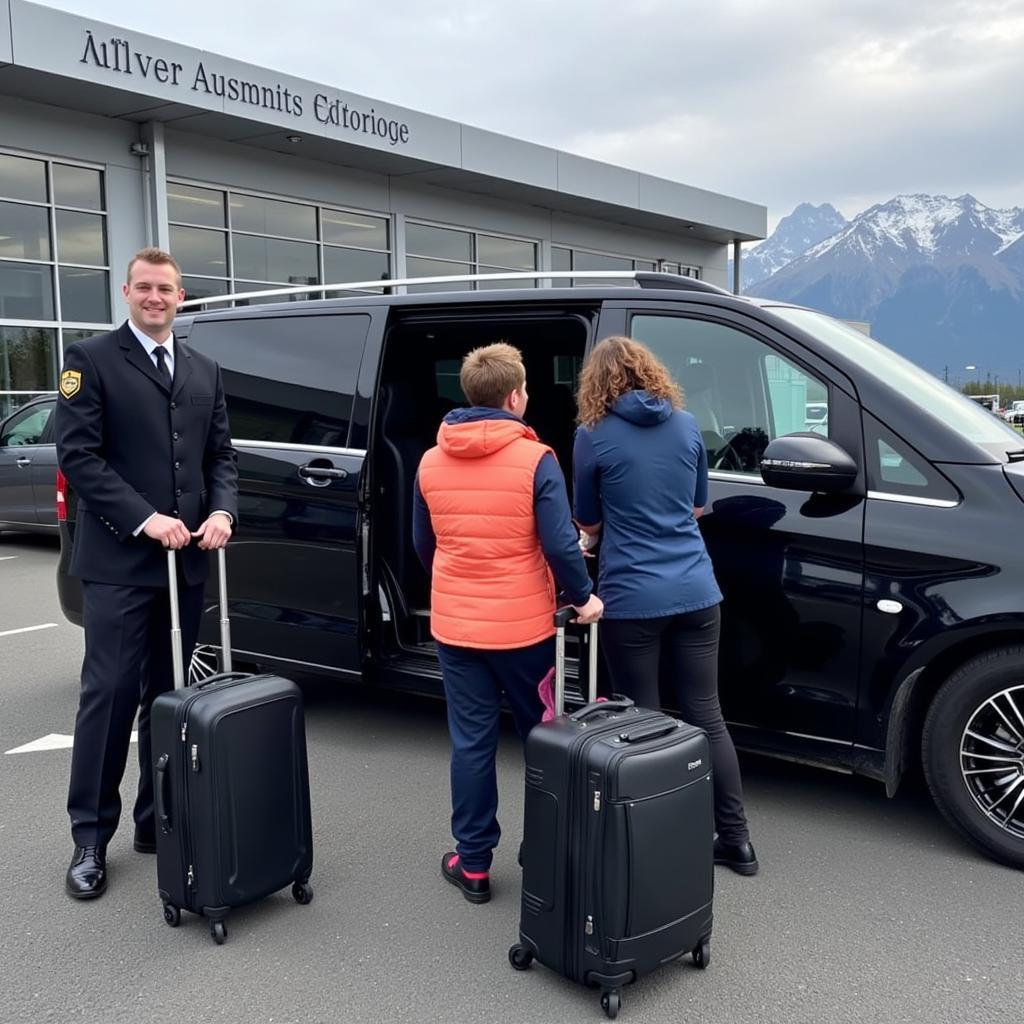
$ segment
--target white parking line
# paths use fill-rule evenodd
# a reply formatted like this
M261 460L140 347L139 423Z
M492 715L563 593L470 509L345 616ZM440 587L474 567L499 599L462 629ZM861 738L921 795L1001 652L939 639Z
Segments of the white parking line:
M73 748L73 736L64 734L49 734L36 740L5 752L5 754L19 754ZM131 743L137 742L137 731L132 731L131 736Z
M13 635L57 627L58 623L46 623L38 625L10 630L0 632L0 638Z

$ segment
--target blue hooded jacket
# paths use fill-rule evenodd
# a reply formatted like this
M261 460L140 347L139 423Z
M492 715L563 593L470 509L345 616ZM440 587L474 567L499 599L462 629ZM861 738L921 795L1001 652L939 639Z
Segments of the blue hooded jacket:
M688 412L673 409L670 400L655 398L640 389L621 395L609 414L591 428L579 427L574 448L574 497L576 521L584 525L602 524L598 592L605 604L605 617L612 619L654 618L700 610L723 600L692 508L707 502L708 473L706 453L697 420Z

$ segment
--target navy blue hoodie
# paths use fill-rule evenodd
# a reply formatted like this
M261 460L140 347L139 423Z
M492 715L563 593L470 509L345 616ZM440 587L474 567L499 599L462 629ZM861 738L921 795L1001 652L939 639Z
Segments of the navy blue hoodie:
M607 619L652 618L695 611L715 605L722 599L693 509L707 502L707 457L697 420L688 412L673 409L670 400L657 398L637 389L621 396L608 415L591 428L579 427L574 446L574 492L576 520L583 525L602 524L598 592L604 603Z

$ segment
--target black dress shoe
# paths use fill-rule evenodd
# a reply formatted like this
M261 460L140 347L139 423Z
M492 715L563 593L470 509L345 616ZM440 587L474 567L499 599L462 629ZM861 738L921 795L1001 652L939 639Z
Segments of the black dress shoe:
M133 847L136 852L147 854L156 854L156 844L155 833L136 827L134 835Z
M753 846L749 841L739 844L727 844L720 838L716 838L714 842L714 863L723 865L742 875L749 876L757 874L759 865Z
M465 899L476 905L490 901L489 872L467 872L462 868L458 854L454 852L447 852L442 859L442 874L445 879L460 889Z
M83 900L95 898L103 894L107 886L107 878L105 858L105 847L93 845L83 846L76 845L73 857L66 876L66 891L72 898Z

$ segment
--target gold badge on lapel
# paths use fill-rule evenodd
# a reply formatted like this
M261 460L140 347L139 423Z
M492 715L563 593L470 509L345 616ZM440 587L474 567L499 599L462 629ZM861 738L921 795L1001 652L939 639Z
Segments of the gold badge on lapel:
M59 389L61 394L68 400L80 391L82 374L79 370L66 370L61 375L59 383Z

